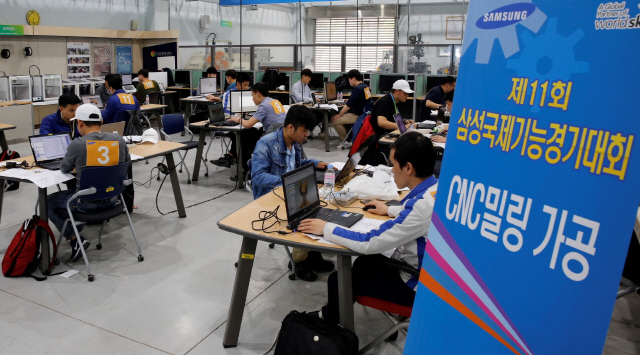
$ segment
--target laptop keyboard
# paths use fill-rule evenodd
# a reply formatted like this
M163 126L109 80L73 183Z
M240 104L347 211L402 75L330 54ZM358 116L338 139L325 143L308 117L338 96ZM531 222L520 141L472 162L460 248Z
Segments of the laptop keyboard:
M52 161L50 162L41 162L37 164L40 167L45 168L51 170L59 170L60 168L60 161Z
M342 211L336 209L318 208L313 213L303 218L308 219L313 218L322 220L328 222L332 220L335 217L339 216ZM288 228L293 229L297 229L300 223L303 219L301 219L289 223Z

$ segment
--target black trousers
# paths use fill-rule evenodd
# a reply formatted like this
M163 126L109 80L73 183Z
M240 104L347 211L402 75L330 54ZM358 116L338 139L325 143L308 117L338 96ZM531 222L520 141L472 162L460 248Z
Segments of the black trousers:
M400 305L409 307L413 306L415 295L415 291L407 286L405 282L401 278L399 270L380 261L387 257L379 255L367 255L358 257L355 261L352 268L352 282L354 301L356 296L366 296L392 302ZM328 286L328 304L322 308L323 317L328 321L332 323L339 323L339 296L337 271L329 275Z
M262 129L249 128L241 131L242 153L242 165L244 170L248 172L248 167L247 163L251 156L255 148L257 141L262 137L263 131ZM230 138L231 142L230 152L229 153L235 157L237 155L236 134L235 132L229 132L226 136Z

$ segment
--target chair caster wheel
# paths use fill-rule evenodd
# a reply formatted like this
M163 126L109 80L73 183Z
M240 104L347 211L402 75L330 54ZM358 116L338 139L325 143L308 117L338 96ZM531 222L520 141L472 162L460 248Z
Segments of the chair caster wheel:
M144 257L141 255L138 256L138 261L140 262L144 261Z
M158 181L160 181L160 177L158 175L157 180Z
M289 277L289 279L293 281L296 280L296 276L295 274L291 274L287 277Z
M97 250L101 250L102 248L102 244L97 244L96 247Z
M384 340L387 342L389 342L397 340L399 332L397 330L396 332L392 334Z
M204 176L207 177L208 177L208 173L205 173Z
M89 282L93 282L95 278L94 275L88 275L88 280Z
M234 264L237 269L238 266L238 262L234 262L236 263Z
M55 265L60 265L60 260L59 259L55 259L54 264Z
M182 170L179 170L179 173L182 173Z
M275 247L274 243L270 243L269 246L269 248L273 249Z
M189 184L191 184L191 181L186 182Z

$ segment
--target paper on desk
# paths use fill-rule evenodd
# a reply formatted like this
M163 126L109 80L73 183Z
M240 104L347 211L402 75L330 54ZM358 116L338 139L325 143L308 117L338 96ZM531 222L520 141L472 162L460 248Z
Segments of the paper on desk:
M324 237L311 234L303 233L305 235L318 242L323 243L330 245L339 245L325 239Z
M259 122L254 125L254 126L248 128L255 128L258 129L263 128L263 124L260 122ZM233 128L241 128L240 124L230 127ZM247 127L243 127L247 129L248 129Z
M329 164L333 165L334 169L341 170L345 168L343 167L347 164L343 162L334 162ZM364 169L365 167L366 166L358 165L356 167L357 170Z
M140 160L144 159L144 157L134 154L132 154L130 153L131 160L134 161Z
M433 142L434 145L443 148L441 149L445 149L445 143L441 143Z
M361 219L351 227L348 229L361 233L367 233L375 229L378 229L386 220L381 220L364 217Z
M46 188L75 178L70 174L65 174L58 170L36 169L27 170L23 169L10 169L0 173L0 176L21 179L30 181L41 188Z
M336 111L339 111L338 106L335 104L320 104L319 107L322 108L328 108L332 109Z

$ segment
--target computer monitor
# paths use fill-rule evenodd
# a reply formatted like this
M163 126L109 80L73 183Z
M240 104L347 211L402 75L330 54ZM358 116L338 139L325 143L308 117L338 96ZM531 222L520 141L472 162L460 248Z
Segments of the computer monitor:
M327 82L324 84L324 88L325 98L327 102L332 101L337 99L337 92L335 82Z
M149 72L149 78L150 80L154 80L159 84L161 84L165 87L169 86L168 83L168 76L166 72Z
M203 77L205 78L200 78L199 85L199 94L204 95L214 93L218 92L217 91L217 78L209 78Z
M182 85L187 86L187 87L191 85L190 78L190 71L186 70L175 70L174 73L174 77L176 85Z
M254 112L258 109L253 100L252 91L250 90L240 91L237 90L229 92L229 108L231 113L237 113Z
M310 89L317 89L321 90L324 89L324 82L325 82L323 73L313 73L312 76L311 80L308 85Z
M433 88L442 84L442 83L446 78L448 76L427 76L426 79L426 92L428 92Z
M122 84L125 85L130 85L132 84L132 80L133 78L132 74L122 74L121 76L122 80Z
M386 93L390 92L394 83L398 80L405 80L405 76L401 75L380 75L379 78L378 87L378 91L381 93Z

